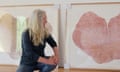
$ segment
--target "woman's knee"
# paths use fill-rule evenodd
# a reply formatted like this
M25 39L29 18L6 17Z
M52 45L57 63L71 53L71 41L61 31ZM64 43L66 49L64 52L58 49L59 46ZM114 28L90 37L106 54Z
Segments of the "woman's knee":
M56 68L56 65L46 65L42 68L41 72L50 72Z
M24 65L20 65L17 70L16 72L33 72L33 67Z

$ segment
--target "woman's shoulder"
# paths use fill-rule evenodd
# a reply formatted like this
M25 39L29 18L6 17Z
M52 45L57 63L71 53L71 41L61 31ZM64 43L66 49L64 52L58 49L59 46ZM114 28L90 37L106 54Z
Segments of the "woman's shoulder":
M48 40L54 39L52 35L53 34L49 34L46 38Z
M28 36L29 34L29 30L27 29L23 31L22 36Z
M51 34L47 34L49 35L46 35L46 39L47 38L51 37Z

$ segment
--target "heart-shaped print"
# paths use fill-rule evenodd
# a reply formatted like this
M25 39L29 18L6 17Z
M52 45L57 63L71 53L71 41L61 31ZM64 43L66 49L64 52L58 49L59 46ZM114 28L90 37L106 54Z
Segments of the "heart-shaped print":
M80 19L78 23L77 24L72 36L74 43L86 53L90 56L98 63L102 63L109 62L115 59L120 59L120 54L119 56L120 52L120 15L117 16L112 18L111 19L108 24L106 23L105 19L102 18L96 15L96 14L92 12L88 12L84 14L83 14Z

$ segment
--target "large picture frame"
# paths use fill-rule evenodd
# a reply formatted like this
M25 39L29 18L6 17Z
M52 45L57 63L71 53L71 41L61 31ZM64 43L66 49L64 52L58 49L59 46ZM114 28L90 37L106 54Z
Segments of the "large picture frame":
M14 41L15 41L13 45L14 45L14 48L9 47L11 48L7 48L11 50L9 51L14 54L7 53L4 51L5 52L0 52L0 64L7 64L18 65L20 61L21 51L22 47L21 49L21 38L22 32L26 29L26 25L25 25L30 15L32 14L33 10L37 9L41 9L45 11L46 11L47 17L47 19L51 26L52 30L52 35L57 43L58 45L58 31L59 19L60 15L59 4L58 5L52 4L30 4L26 5L4 5L0 6L0 11L1 11L0 13L4 14L8 14L14 17L15 18L17 19L15 20L19 19L17 23L16 21L15 29L16 28L14 32L15 36L14 37ZM48 44L45 51L45 52L48 56L53 54L52 50ZM4 50L4 48L0 48L3 50ZM20 21L21 19L22 21L22 22ZM26 20L26 22L23 21ZM16 55L18 56L15 56Z
M120 70L120 58L116 59L113 59L109 61L105 62L106 61L101 61L100 59L96 60L95 61L95 57L94 57L96 53L92 56L91 54L93 53L89 53L90 51L89 46L87 46L87 42L88 43L93 44L91 43L96 44L96 42L95 43L90 40L91 37L88 36L92 36L94 40L97 41L97 38L96 40L94 39L94 35L92 35L86 34L82 37L85 39L82 39L81 35L84 33L86 27L86 29L88 28L88 34L91 30L89 28L92 24L90 23L89 19L91 19L94 17L89 17L89 16L93 15L91 14L92 12L94 16L95 15L101 18L102 19L103 19L107 22L104 24L108 24L111 18L119 16L120 12L120 2L96 2L94 3L73 3L67 8L66 13L66 32L67 30L66 39L66 52L65 50L66 54L66 59L65 59L67 64L72 68L79 68L96 69L114 69L112 70L116 69ZM85 26L84 24L88 22L89 25L87 27L87 24ZM83 45L82 46L80 42L82 42ZM84 19L86 22L84 23ZM104 55L105 53L103 49ZM98 51L100 54L102 53ZM102 60L103 57L105 56L101 57ZM84 17L85 15L86 17L86 18ZM119 21L118 24L120 24ZM117 49L120 50L120 48ZM98 56L97 56L98 58L100 57ZM83 32L83 33L79 33L82 32ZM83 27L82 26L83 23ZM83 28L83 30L81 29ZM76 34L75 32L76 30ZM94 32L92 33L94 34ZM85 43L86 45L84 45ZM103 46L102 44L101 46ZM99 45L98 47L100 47ZM113 50L115 50L114 48ZM88 15L88 18L87 16ZM120 18L119 19L120 21ZM94 21L93 22L94 24ZM82 40L84 41L81 41ZM92 42L89 42L90 41Z

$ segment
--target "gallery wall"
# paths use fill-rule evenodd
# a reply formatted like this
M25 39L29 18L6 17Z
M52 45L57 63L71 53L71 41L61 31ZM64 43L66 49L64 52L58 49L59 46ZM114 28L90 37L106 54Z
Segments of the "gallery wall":
M0 9L1 10L9 13L16 17L19 16L23 16L28 17L35 8L40 8L47 11L48 15L48 20L49 20L51 24L55 24L53 25L54 30L52 31L55 31L53 35L58 42L60 54L60 66L64 66L64 65L68 67L77 68L91 68L108 69L112 68L115 69L119 69L118 67L120 66L119 61L120 60L114 61L112 61L112 63L98 64L94 62L91 57L86 54L80 48L74 44L72 39L71 37L71 33L72 35L73 31L81 16L82 15L87 11L91 11L90 10L99 16L100 16L106 19L107 23L111 17L117 15L115 14L120 13L119 10L120 4L117 4L113 5L112 3L116 2L114 3L120 2L119 0L84 0L50 0L52 1L47 0L41 1L43 0L35 0L37 1L29 0L30 1L26 0L17 1L19 0L13 1L5 0L1 0L0 5L1 6ZM37 6L30 6L23 8L25 7L20 7L18 6L22 6L23 5L39 5ZM19 60L16 60L11 63L15 64L18 64ZM4 60L4 64L5 62L6 57L5 59L0 59L1 61L0 60L1 64ZM53 4L53 6L44 6L44 3L46 5ZM93 3L98 3L98 6L97 4L93 5L89 4L90 3L95 4ZM8 7L14 5L13 6L17 5L18 7ZM104 5L104 2L106 3L110 3L111 4ZM58 14L58 9L60 10L60 14ZM102 3L103 3L103 5L101 4L99 6L99 3ZM42 6L38 6L42 4L43 6L41 7ZM4 6L9 6L7 7ZM104 10L105 12L102 11ZM55 25L55 28L54 26ZM59 31L56 31L57 30ZM112 65L113 64L113 67ZM94 66L91 66L92 65Z

